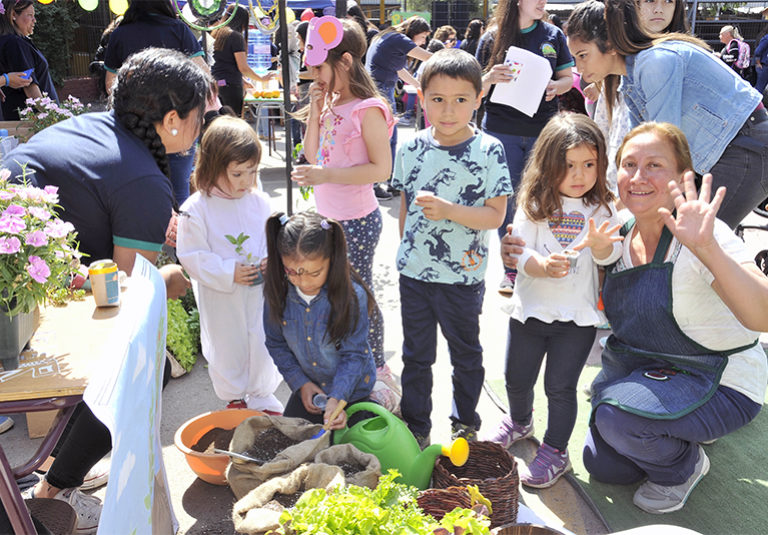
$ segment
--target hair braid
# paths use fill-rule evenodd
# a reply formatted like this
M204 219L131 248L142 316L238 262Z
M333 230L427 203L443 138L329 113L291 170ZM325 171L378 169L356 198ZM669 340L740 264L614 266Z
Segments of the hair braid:
M152 123L144 118L134 113L126 113L117 115L122 124L131 132L142 141L149 150L163 174L170 177L170 168L168 159L165 148L160 137Z

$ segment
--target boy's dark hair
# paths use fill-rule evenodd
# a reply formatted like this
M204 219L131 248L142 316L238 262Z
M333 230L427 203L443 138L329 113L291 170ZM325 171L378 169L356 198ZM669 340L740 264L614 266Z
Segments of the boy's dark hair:
M477 95L481 94L482 88L482 69L475 57L465 51L453 48L438 51L425 62L423 71L419 79L422 92L426 92L428 86L430 81L434 76L441 75L456 79L466 80L474 86Z
M326 329L326 334L330 342L337 344L354 331L357 325L359 305L352 281L362 285L367 295L367 312L370 318L376 306L373 295L356 270L352 269L348 259L345 235L341 223L309 211L297 213L290 217L279 211L268 218L266 228L268 259L264 288L265 298L270 308L269 322L282 323L288 289L290 285L285 275L283 257L328 258L330 262L326 283L327 293L331 308Z

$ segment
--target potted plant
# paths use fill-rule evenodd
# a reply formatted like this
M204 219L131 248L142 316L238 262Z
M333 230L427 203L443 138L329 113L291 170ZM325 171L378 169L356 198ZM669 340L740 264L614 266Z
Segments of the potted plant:
M5 370L17 368L19 354L31 337L39 321L38 305L48 300L60 302L69 295L69 283L79 266L79 254L75 241L76 234L73 225L58 218L56 212L58 199L57 188L50 185L42 189L28 185L25 169L21 185L8 182L10 172L3 168L0 172L0 359Z
M24 141L36 133L52 125L61 121L90 111L90 104L86 105L82 104L79 99L71 95L59 103L49 98L47 94L43 93L42 97L34 98L27 98L25 102L27 106L19 111L19 115L22 121L28 128L28 134Z

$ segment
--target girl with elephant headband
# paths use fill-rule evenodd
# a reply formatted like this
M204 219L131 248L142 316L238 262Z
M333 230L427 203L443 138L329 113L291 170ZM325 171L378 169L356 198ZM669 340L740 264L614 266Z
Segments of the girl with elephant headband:
M626 101L632 128L647 120L670 122L682 129L689 143L695 172L700 175L712 173L714 187L726 186L726 196L717 216L733 228L768 194L768 115L761 102L761 95L737 74L710 53L705 43L689 35L674 33L661 37L647 33L640 21L634 0L608 0L606 4L591 0L577 6L568 21L569 48L584 79L589 82L601 81L610 75L621 75L621 84L618 89Z

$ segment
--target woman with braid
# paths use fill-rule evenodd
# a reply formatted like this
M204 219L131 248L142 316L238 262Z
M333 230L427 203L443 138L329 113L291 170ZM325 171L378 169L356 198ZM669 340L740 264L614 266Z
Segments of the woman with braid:
M121 67L111 98L111 111L85 114L56 124L44 130L9 154L5 161L11 171L11 179L20 180L24 174L33 185L42 188L52 186L57 188L63 219L72 223L77 231L81 250L92 260L112 257L120 270L131 273L136 252L154 263L162 246L174 204L167 154L187 150L198 136L211 86L210 76L182 53L165 49L150 48L131 56ZM96 532L101 508L100 500L78 490L90 468L111 450L111 438L107 429L82 402L78 407L57 447L56 458L46 476L33 490L32 496L65 500L78 512L77 534ZM169 299L183 295L189 284L178 265L161 268Z

